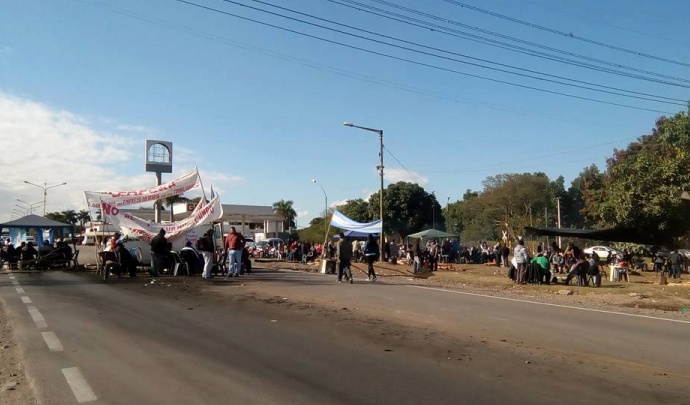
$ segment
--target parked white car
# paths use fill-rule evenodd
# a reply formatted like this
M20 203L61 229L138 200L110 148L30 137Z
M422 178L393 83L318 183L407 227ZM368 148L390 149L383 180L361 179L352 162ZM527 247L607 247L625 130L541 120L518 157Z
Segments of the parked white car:
M606 259L610 251L612 256L620 255L622 258L623 252L615 248L603 246L593 246L584 249L583 252L586 254L598 253L597 254L602 261Z

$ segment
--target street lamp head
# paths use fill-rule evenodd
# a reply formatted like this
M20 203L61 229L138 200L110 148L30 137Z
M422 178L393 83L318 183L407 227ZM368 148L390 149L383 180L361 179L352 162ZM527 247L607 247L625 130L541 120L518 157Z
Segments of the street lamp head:
M352 127L353 125L353 123L351 122L344 122L343 125L345 126Z
M315 179L311 179L311 182L315 184L317 181Z

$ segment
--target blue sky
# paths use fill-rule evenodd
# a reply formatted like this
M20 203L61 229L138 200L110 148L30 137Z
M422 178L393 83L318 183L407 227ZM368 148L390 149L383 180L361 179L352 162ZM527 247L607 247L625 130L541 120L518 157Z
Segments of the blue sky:
M143 169L144 139L160 139L174 142L175 175L199 166L206 186L213 183L224 203L269 205L280 199L293 199L301 227L323 211L323 193L310 180L316 178L325 189L330 203L364 197L378 190L378 139L375 134L341 126L344 121L384 130L386 181L411 180L436 193L440 203L459 200L466 189L479 190L485 177L502 173L543 171L553 178L563 174L568 184L584 167L594 163L602 167L614 148L623 148L638 136L649 132L661 113L620 107L533 91L394 60L237 19L172 0L23 0L0 2L0 132L3 136L0 219L9 219L16 198L32 202L42 199L41 190L23 183L23 179L47 185L67 181L69 185L49 191L47 211L85 208L81 190L97 191L153 185L154 177ZM690 3L680 0L665 1L663 7L641 0L579 1L515 0L464 0L471 5L611 45L690 64L690 41L687 26ZM598 72L516 53L391 21L324 0L265 0L276 5L443 50L577 80L683 100L690 98L689 89ZM567 51L673 77L690 78L690 67L638 56L535 29L440 0L390 0L396 4L472 26ZM339 42L435 66L604 101L669 112L685 111L685 107L622 97L546 83L385 46L244 8L221 0L189 0L195 3ZM249 0L235 1L323 24ZM408 12L368 0L357 1L399 13ZM450 28L483 35L460 26L427 20Z

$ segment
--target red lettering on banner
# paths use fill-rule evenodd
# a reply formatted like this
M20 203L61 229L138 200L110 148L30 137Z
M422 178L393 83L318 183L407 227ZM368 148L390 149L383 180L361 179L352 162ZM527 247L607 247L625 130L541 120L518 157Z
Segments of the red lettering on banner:
M105 203L103 203L102 206L102 210L104 215L109 215L116 216L120 213L118 208Z
M109 192L110 196L115 198L119 197L128 196L139 196L147 194L152 194L156 193L170 189L173 189L176 185L175 181L171 181L171 182L163 185L145 190L133 191Z

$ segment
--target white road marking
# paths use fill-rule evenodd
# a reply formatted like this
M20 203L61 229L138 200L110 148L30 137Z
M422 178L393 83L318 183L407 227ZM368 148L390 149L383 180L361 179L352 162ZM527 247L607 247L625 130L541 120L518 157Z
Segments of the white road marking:
M29 306L28 309L29 313L39 329L46 328L47 328L47 324L44 317L42 315L37 308L33 306Z
M48 332L42 332L42 336L48 347L51 352L62 351L64 347L54 332L50 331Z
M9 279L13 279L11 280L15 279L15 276L11 275L10 274Z
M625 313L623 312L611 311L595 309L564 305L550 303L546 303L526 300L482 294L459 291L431 287L408 285L410 287L431 290L443 292L474 296L494 299L526 303L531 304L548 306L571 309L609 314L643 318L664 321L680 323L690 324L690 321L663 318L645 315Z
M19 285L19 282L17 280L13 280L10 282L14 285Z
M30 297L26 296L21 296L21 299L23 303L28 304L32 303L32 299L31 301Z
M70 368L65 368L61 370L66 379L78 403L82 403L96 401L97 397L90 387L77 367Z
M16 292L20 294L24 294L25 292L25 290L21 287L17 287L16 290Z

